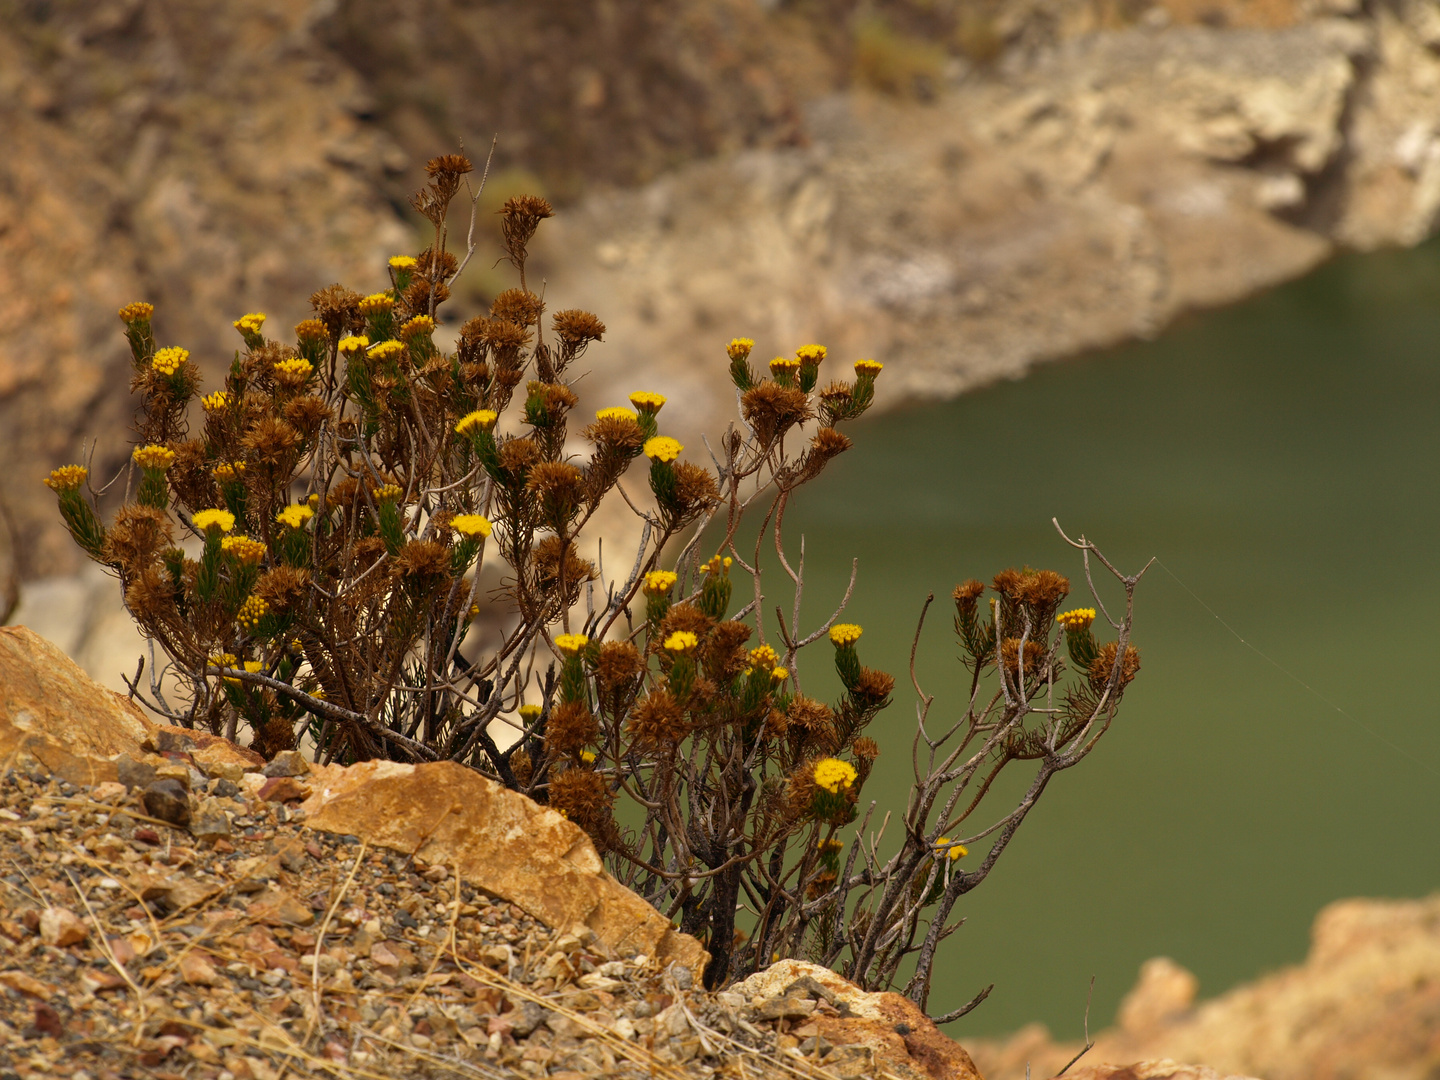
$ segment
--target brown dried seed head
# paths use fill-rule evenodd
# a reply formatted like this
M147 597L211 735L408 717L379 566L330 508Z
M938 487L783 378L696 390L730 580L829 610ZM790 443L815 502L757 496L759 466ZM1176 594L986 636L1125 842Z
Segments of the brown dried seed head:
M607 641L601 645L596 663L596 677L601 690L607 692L619 687L627 686L641 671L643 666L638 649L630 641Z
M256 583L255 592L273 608L285 608L303 600L307 593L310 580L310 572L304 569L287 566L276 566L266 571Z
M1017 588L1017 597L1021 602L1041 608L1052 608L1060 603L1070 592L1070 584L1067 578L1053 571L1042 570L1025 575Z
M1023 572L1014 568L1008 568L996 574L992 581L992 585L995 590L1008 598L1018 600L1018 593L1025 576Z
M668 689L658 688L640 701L632 711L626 725L626 729L634 743L642 750L652 751L680 741L688 734L688 726L679 705Z
M1118 643L1110 642L1102 647L1098 656L1092 662L1088 673L1091 684L1098 689L1108 683L1115 665ZM1137 649L1133 645L1126 648L1120 674L1119 688L1123 689L1134 677L1140 667L1140 657Z
M492 316L522 327L528 327L536 324L543 306L541 299L534 293L522 288L512 288L503 291L497 296L492 304Z
M747 666L748 660L744 648L753 631L749 625L739 621L729 620L718 624L705 644L701 656L710 677L726 682L732 679Z
M852 743L851 749L856 758L862 761L874 761L880 755L880 748L874 740L866 736L861 736Z
M983 593L985 586L979 580L969 579L957 586L951 595L957 603L973 604Z
M115 520L106 535L106 552L109 558L119 563L127 572L134 573L151 564L162 550L173 542L173 527L165 511L153 507L132 504L121 507L117 512Z
M721 501L715 476L703 467L690 462L682 461L673 465L676 478L676 498L684 513L691 513L717 505Z
M856 697L873 704L880 702L887 698L893 689L894 679L890 674L864 666L853 692Z
M812 441L812 450L816 455L826 459L832 458L850 448L853 444L849 438L832 428L826 427L818 430Z
M540 585L545 588L558 584L561 541L558 537L548 536L539 541L533 548L532 555ZM566 545L565 556L565 581L567 588L574 589L581 583L594 579L596 575L595 565L579 556L573 542Z
M463 175L473 171L473 166L469 159L462 154L444 154L431 159L427 162L426 169L427 177L435 179L445 174Z
M573 347L581 345L593 340L602 340L606 329L605 324L595 315L589 312L577 309L567 309L555 313L552 318L552 327L557 337Z
M1008 637L1001 642L1001 661L1012 679L1018 668L1020 653L1020 637ZM1026 676L1034 675L1046 652L1044 646L1034 640L1026 640L1024 652L1024 672Z
M692 633L702 642L707 638L714 624L713 620L686 600L671 606L661 624L661 638L667 638L677 632L684 631Z
M290 423L282 419L265 416L256 421L241 440L241 445L253 455L256 461L278 467L296 450L302 441L301 433Z
M545 741L555 754L567 756L577 754L586 746L596 741L599 734L598 721L586 706L579 702L567 702L554 707L547 722Z
M571 767L551 776L549 784L549 799L551 807L562 812L572 822L588 833L602 851L611 846L618 840L618 832L611 813L612 796L603 776L589 769Z
M833 729L834 715L830 708L822 702L798 694L792 700L786 714L790 729L799 728L812 738L828 735Z
M404 294L405 305L412 311L428 313L433 292L436 307L448 300L451 294L447 285L442 281L431 282L424 278L417 276L408 286Z
M402 576L430 577L449 574L450 554L446 546L434 540L409 540L400 550L395 558L396 573Z
M313 435L321 425L332 417L332 411L322 398L314 395L304 395L286 403L282 410L285 418L299 430L308 435Z
M541 450L529 437L508 439L500 444L499 454L502 467L513 474L524 474L541 458Z
M342 331L353 325L358 325L358 308L362 296L338 284L333 284L311 295L309 301L318 318L324 325L330 336L338 337Z
M597 420L582 430L582 436L603 447L624 451L638 450L644 442L643 433L637 421L628 417L608 416Z

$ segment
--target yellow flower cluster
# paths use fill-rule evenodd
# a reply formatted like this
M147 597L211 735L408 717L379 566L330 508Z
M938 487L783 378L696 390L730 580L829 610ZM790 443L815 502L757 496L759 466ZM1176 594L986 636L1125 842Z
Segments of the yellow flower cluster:
M236 622L243 629L247 631L253 631L268 612L269 606L263 598L252 594L243 602L236 616Z
M647 457L664 462L673 461L684 448L676 439L666 436L654 436L644 444L643 451Z
M667 401L665 396L658 393L646 391L637 391L629 395L629 399L632 404L639 412L652 415L658 413Z
M1079 608L1056 615L1056 620L1066 631L1079 631L1088 629L1096 617L1096 610L1092 608Z
M523 721L528 725L540 716L542 711L542 707L535 704L524 704L519 707L518 712Z
M232 668L236 666L237 662L237 658L235 654L227 653L212 654L208 658L209 665L225 668Z
M593 764L596 760L596 755L593 751L587 750L583 750L580 755L581 761L586 764Z
M173 346L157 350L152 359L152 368L161 374L168 376L172 375L188 360L189 354L185 348Z
M427 315L415 315L401 326L401 335L407 338L434 333L435 325L434 319Z
M836 624L829 630L829 638L835 646L840 647L854 644L861 636L863 632L861 626L854 624Z
M783 682L787 679L789 674L788 669L782 666L776 666L771 673L772 678L775 682L779 683Z
M85 467L77 465L66 465L52 471L49 476L44 482L46 486L57 492L64 492L77 490L88 477L88 471Z
M385 484L373 490L373 497L378 501L397 500L403 493L401 488L394 484Z
M948 838L942 836L936 840L936 856L946 855L952 862L968 855L968 848L958 842L954 843Z
M858 775L854 767L840 759L826 758L815 764L813 778L817 786L833 794L838 793L841 788L850 788Z
M485 516L477 514L460 514L452 518L450 524L453 529L462 535L468 537L490 537L492 530L492 524Z
M418 265L418 260L414 257L406 255L399 255L391 257L388 261L388 265L393 269L399 271L414 270Z
M275 373L279 376L291 378L297 381L303 381L309 378L315 369L311 363L303 358L296 357L276 362L274 366Z
M698 638L696 634L690 631L674 631L663 643L665 649L672 652L683 653L695 648L698 644Z
M118 313L120 318L127 323L148 320L153 314L153 305L142 301L136 301L128 304L120 309Z
M132 458L136 464L145 469L168 470L174 463L176 456L174 451L164 446L153 444L136 448L132 453Z
M733 563L733 559L727 556L723 557L717 553L701 568L711 575L719 574L723 569L728 570Z
M817 344L806 344L797 349L797 358L802 363L818 364L824 360L827 354L827 350L825 346Z
M754 339L744 338L733 338L727 347L727 353L731 359L737 361L747 359L755 344Z
M758 647L749 651L748 656L752 666L761 668L772 669L778 664L779 658L775 650L767 644Z
M458 421L454 429L457 434L465 434L474 428L484 431L488 431L492 429L498 419L498 414L490 410L479 410L469 413Z
M266 553L267 549L263 542L244 535L236 535L223 538L221 542L222 551L235 559L240 563L254 565L259 563Z
M363 352L369 345L368 335L351 335L343 338L339 341L337 348L340 353L347 356Z
M773 375L778 377L783 374L792 373L800 368L800 361L794 358L778 356L769 362L769 367Z
M220 463L212 469L212 477L220 482L227 483L236 481L245 470L244 462Z
M191 521L197 530L208 533L213 527L223 533L228 533L233 529L235 521L234 515L228 511L221 509L205 509L195 513Z
M855 362L854 367L857 376L873 376L878 375L883 368L883 363L870 359L860 359Z
M380 342L369 348L368 355L373 359L384 361L397 357L405 351L405 345L401 342L393 339Z
M358 310L363 315L367 315L386 313L393 309L395 302L395 298L388 293L381 293L369 294L358 303Z
M575 656L590 642L586 635L572 633L557 636L554 640L555 646L563 653L568 656Z
M243 334L259 333L267 317L262 313L251 313L243 316L233 323L234 328Z
M656 596L661 596L669 592L678 580L678 575L670 571L659 570L649 572L645 575L642 589L647 595Z
M305 522L314 516L314 511L309 504L290 504L276 514L277 522L298 530L303 527Z
M837 838L821 838L817 840L817 850L821 855L830 854L837 854L844 849L844 842Z
M207 412L217 412L226 408L230 402L226 391L216 391L201 398L202 407Z
M618 406L614 407L603 408L597 411L596 416L596 420L617 419L638 420L638 414L633 410Z

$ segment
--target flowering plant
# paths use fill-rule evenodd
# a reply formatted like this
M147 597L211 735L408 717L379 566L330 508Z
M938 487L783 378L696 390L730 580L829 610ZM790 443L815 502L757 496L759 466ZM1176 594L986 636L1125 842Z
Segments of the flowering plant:
M985 615L975 581L956 589L956 630L975 679L965 718L932 740L924 698L917 738L930 747L929 773L918 771L899 853L882 860L877 836L843 841L881 748L864 732L891 700L894 678L860 662L861 626L838 622L851 590L831 617L808 631L799 622L804 565L789 562L781 529L789 499L853 444L838 428L867 411L884 365L868 359L821 385L827 349L809 343L755 373L751 339L735 338L725 351L740 410L708 468L687 458L681 440L660 430L665 396L644 389L577 426L571 368L607 328L584 310L554 312L526 284L527 247L552 208L537 196L512 197L500 213L504 251L520 280L463 327L452 351L435 342L436 314L475 250L475 205L463 156L434 158L414 204L435 229L426 251L388 260L389 287L366 295L333 284L310 297L314 314L294 328L293 343L266 337L263 313L234 321L242 343L220 389L199 397L200 373L183 347L157 347L150 304L121 309L141 405L129 498L107 526L81 491L88 471L67 465L48 479L76 542L119 577L128 609L168 661L131 693L172 722L241 738L265 756L298 747L322 761L457 761L557 809L590 834L614 874L708 943L707 985L718 986L785 955L809 955L867 986L888 986L914 953L922 965L906 991L923 1005L935 949L955 900L982 880L1050 775L1082 758L1107 727L1139 660L1129 643L1129 602L1115 642L1101 646L1090 632L1094 611L1055 612L1069 585L1058 574L1006 571ZM636 517L636 553L625 575L606 576L589 535L599 506L643 456L649 499L621 491ZM998 771L1017 759L1041 762L1037 788L998 826L961 836ZM794 595L792 617L766 625L760 551L771 542ZM802 689L802 652L828 638L841 695L827 704ZM449 207L465 185L471 222L463 259L447 250ZM970 845L998 830L999 839L973 874L955 867ZM1057 706L1062 639L1082 679ZM999 678L988 704L978 688ZM732 573L749 578L736 597Z

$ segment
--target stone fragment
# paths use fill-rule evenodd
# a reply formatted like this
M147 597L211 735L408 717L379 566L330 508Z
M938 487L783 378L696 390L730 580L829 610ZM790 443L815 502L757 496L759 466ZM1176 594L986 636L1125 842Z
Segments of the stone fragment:
M205 953L198 950L193 950L184 954L178 963L181 976L187 984L209 986L218 985L223 981Z
M298 750L287 750L276 754L261 770L264 776L272 778L287 777L300 777L308 775L311 770L310 764Z
M139 759L128 754L121 754L115 759L117 781L129 789L146 787L156 779L156 763L149 760Z
M127 788L123 783L107 781L94 787L89 793L89 798L96 802L107 803L115 803L126 794Z
M117 779L114 760L121 753L137 754L139 743L149 735L154 726L133 702L98 685L57 646L24 626L0 627L0 762L24 752L34 758L44 771L74 783L89 785Z
M57 993L55 988L21 971L12 970L0 972L0 984L20 993L46 1002Z
M265 802L285 802L302 800L310 796L309 786L288 775L268 779L258 790L257 797Z
M772 1021L780 1019L796 1020L808 1017L816 1010L816 1002L810 999L793 997L787 995L764 1000L752 1010L754 1019L762 1021Z
M51 906L44 909L40 914L39 925L40 935L45 944L63 948L83 942L88 936L90 928L69 908Z
M183 786L177 779L168 778L155 780L145 788L142 797L142 802L148 815L181 828L189 824L191 816L187 792Z
M310 926L316 921L314 912L287 892L272 886L265 891L254 901L247 906L247 913L254 921L270 926Z
M548 926L569 929L579 924L595 934L598 949L623 956L645 953L664 965L677 961L698 976L709 956L694 938L674 931L669 921L641 898L609 877L587 834L560 815L451 761L413 765L369 760L347 768L333 765L314 770L311 781L312 794L303 806L307 826L320 831L361 836L372 844L419 857L433 865L457 865L462 879L490 894L505 899Z
M230 821L220 800L213 798L205 798L200 801L192 815L189 827L190 831L196 838L211 840L231 835L232 829Z

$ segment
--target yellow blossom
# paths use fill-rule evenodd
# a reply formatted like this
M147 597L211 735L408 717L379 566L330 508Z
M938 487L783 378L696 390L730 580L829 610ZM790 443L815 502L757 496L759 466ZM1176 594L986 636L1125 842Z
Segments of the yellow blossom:
M388 261L388 265L393 269L400 271L412 270L417 267L418 261L415 257L406 255L399 255L391 257Z
M670 571L659 570L649 572L645 575L642 589L647 595L656 596L661 596L669 592L679 578L676 573Z
M277 513L276 518L277 522L296 529L302 528L305 522L314 516L314 510L310 505L297 503L289 505Z
M668 399L660 393L645 391L638 391L629 395L629 399L632 404L639 412L652 415L659 412Z
M788 357L778 356L769 362L769 367L773 375L777 377L797 370L800 366L800 360Z
M222 533L228 533L233 529L235 521L234 515L227 510L219 509L205 509L195 513L192 519L195 528L203 532L208 532L213 528Z
M253 631L268 612L269 606L263 598L252 594L243 602L236 616L236 621L245 631Z
M833 854L842 851L844 847L844 842L837 838L821 838L817 840L817 850L822 854Z
M1079 608L1056 615L1056 620L1066 631L1081 631L1089 628L1096 617L1096 610L1092 608Z
M128 304L120 309L118 313L120 318L127 323L148 320L153 314L153 305L142 301L136 301Z
M402 336L407 338L434 333L435 325L434 319L427 315L415 315L403 324L400 331Z
M638 415L635 411L621 407L609 407L598 410L596 414L596 420L619 419L638 420Z
M222 463L214 467L211 471L214 478L223 483L235 482L245 470L245 465L242 461L232 463Z
M872 359L860 359L855 362L854 367L857 376L873 376L878 375L883 368L883 364Z
M389 312L394 308L395 298L388 293L382 293L369 294L358 303L358 310L363 315L369 315Z
M297 357L279 361L274 364L275 373L279 376L292 378L298 381L303 381L309 378L314 369L312 364L303 358Z
M748 654L750 663L754 666L772 670L779 660L778 655L772 647L767 644L750 650Z
M817 786L833 794L838 793L841 788L850 788L858 775L854 767L840 759L826 758L815 764L813 778Z
M733 338L727 347L727 353L732 360L743 360L748 357L755 344L754 339L744 338Z
M676 439L666 436L655 436L645 442L643 452L647 457L664 462L673 461L684 448Z
M161 374L168 376L172 375L188 360L189 354L187 349L173 346L157 350L152 359L152 368Z
M696 634L690 631L681 630L673 633L663 641L664 649L673 652L686 652L698 646L698 638Z
M266 319L266 315L262 313L251 313L243 316L232 324L236 329L243 334L259 333Z
M782 666L776 666L771 673L772 680L778 683L782 683L787 679L789 674L788 669Z
M596 755L593 751L585 750L580 753L581 761L587 764L593 764L596 760Z
M490 537L492 530L492 524L485 516L477 514L460 514L452 518L450 522L451 527L465 537Z
M402 494L402 490L398 485L392 484L385 484L373 490L373 495L376 500L381 502L397 500Z
M207 412L216 412L225 409L230 402L226 391L217 391L201 398L202 407Z
M968 855L968 848L957 842L953 843L949 838L941 836L936 840L936 855L946 855L952 862Z
M527 726L535 721L540 715L542 711L542 707L535 704L524 704L519 707L518 713Z
M554 644L560 651L568 656L575 656L590 642L586 635L570 633L557 636L554 640Z
M88 477L88 471L85 467L77 465L66 465L52 471L49 476L44 482L46 486L57 492L64 492L77 490Z
M454 429L457 434L465 434L473 429L488 431L492 429L498 419L498 414L490 410L478 410L469 413L458 421Z
M351 335L340 339L337 348L340 353L349 356L364 351L369 345L368 335Z
M825 346L817 344L807 344L800 347L796 352L796 356L801 363L819 364L826 358L827 350Z
M164 446L153 444L137 447L132 453L132 458L141 468L167 470L174 464L176 456L174 451Z
M211 654L208 659L210 665L218 667L235 667L237 660L235 655L230 653Z
M406 350L403 343L397 340L386 340L373 345L368 352L369 357L378 360L387 360L397 357Z
M855 624L836 624L830 629L829 634L830 639L834 645L842 647L848 645L853 645L862 635L862 628Z
M222 551L231 556L241 563L258 564L266 553L266 548L263 542L256 540L244 535L235 535L223 538L221 542Z

